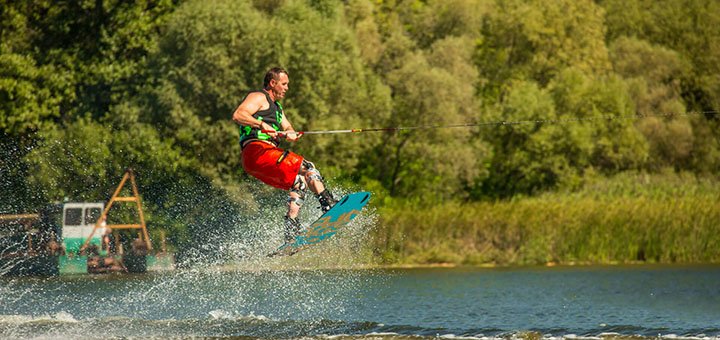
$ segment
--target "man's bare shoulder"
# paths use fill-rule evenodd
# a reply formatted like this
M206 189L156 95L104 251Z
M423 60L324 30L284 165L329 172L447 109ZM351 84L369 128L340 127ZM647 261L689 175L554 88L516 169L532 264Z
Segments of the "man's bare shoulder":
M270 105L269 104L264 94L258 91L259 92L252 92L248 94L240 105L240 108L243 108L248 111L252 113L258 110L266 108Z
M262 92L256 91L258 92L252 92L247 95L245 99L245 101L254 102L259 102L257 103L265 102L266 100L265 96Z

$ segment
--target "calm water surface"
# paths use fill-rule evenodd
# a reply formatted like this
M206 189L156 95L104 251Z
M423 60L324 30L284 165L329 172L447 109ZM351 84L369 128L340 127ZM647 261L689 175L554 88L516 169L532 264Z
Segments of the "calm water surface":
M161 338L244 337L279 338L352 336L389 338L412 337L527 337L539 333L546 337L601 337L613 335L712 338L720 338L720 266L669 266L526 268L500 269L454 268L386 270L270 270L252 266L246 269L222 270L204 268L138 276L84 276L45 278L0 278L0 338Z

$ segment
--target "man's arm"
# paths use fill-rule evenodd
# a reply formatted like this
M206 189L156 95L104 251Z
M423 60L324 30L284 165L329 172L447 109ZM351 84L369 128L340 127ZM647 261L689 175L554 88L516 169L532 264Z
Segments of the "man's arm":
M268 105L267 100L263 94L258 92L254 92L249 94L245 99L238 107L233 114L232 118L238 125L248 126L262 130L265 130L271 137L275 138L277 134L272 126L253 117L252 115L260 110L264 105Z
M292 142L297 140L303 135L295 133L294 134L294 129L287 116L284 116L284 119L282 120L281 127L284 131L288 132L285 136L287 140Z
M262 126L262 122L253 117L252 115L260 110L266 101L265 97L260 93L250 93L234 112L232 118L237 124L250 127L264 129Z

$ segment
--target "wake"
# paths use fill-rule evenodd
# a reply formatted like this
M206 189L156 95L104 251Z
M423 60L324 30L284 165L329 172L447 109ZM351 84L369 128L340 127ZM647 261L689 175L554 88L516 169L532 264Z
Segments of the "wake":
M267 254L273 251L283 243L283 217L286 211L285 195L280 191L268 198L257 198L260 208L250 214L240 217L227 234L219 246L224 263L217 263L218 267L225 270L266 271L297 269L325 269L344 268L349 269L366 267L372 263L373 255L371 233L377 224L378 218L377 211L372 205L366 206L360 214L347 225L339 229L336 235L313 246L296 255L273 258L268 258ZM312 195L308 195L299 217L304 229L322 215L317 199ZM346 188L334 187L335 195L339 198L355 191Z

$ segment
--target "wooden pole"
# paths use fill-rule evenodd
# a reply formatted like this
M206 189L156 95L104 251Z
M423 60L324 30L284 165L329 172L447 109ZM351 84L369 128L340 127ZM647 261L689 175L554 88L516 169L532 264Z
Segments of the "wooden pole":
M132 187L133 192L136 199L136 204L139 215L140 223L141 227L141 231L144 237L145 242L148 250L152 250L152 247L147 230L145 222L141 203L141 199L136 184L134 175L130 169L130 176Z

